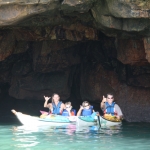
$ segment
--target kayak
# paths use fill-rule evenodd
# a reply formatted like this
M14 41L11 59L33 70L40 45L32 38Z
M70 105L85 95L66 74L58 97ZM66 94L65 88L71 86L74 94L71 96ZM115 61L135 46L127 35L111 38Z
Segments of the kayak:
M99 126L103 128L104 127L117 126L122 124L122 122L120 121L111 121L106 119L101 116L100 115L98 120L98 116L96 116L93 118L89 117L91 116L87 117L81 116L77 118L76 123L77 126L95 126L95 125Z
M21 113L22 112L18 112L14 110L11 111L16 115L16 116L20 122L24 125L33 126L40 126L44 125L48 126L46 125L55 126L60 126L72 124L75 124L76 120L76 117L75 116L69 117L57 115L48 115L43 118L41 118L37 116L33 116Z
M85 118L83 117L77 117L76 124L78 126L92 126L97 125L97 120L90 120L89 122L88 118L87 120L85 116Z
M97 118L97 123L100 127L104 127L117 126L122 124L122 121L111 121L106 119L101 116L100 115L98 120Z
M120 122L110 121L100 116L99 115L99 120L96 112L95 112L90 116L78 116L80 117L74 116L69 116L69 117L58 115L48 115L44 117L33 116L21 113L14 110L11 111L16 115L16 116L20 122L24 125L33 126L42 126L46 125L51 126L61 126L73 124L77 126L85 127L88 126L93 126L97 125L101 127L105 127L121 125L122 124L121 120Z
M89 116L81 116L77 117L76 121L76 125L79 126L92 126L97 125L97 112L93 112L95 113L91 113L93 114Z

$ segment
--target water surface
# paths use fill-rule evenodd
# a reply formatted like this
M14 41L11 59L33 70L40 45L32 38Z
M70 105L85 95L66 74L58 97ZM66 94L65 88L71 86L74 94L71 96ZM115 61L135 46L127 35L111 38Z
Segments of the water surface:
M0 124L0 149L5 150L70 150L108 150L150 150L150 123L127 123L125 121L121 127L113 127L105 129L100 129L96 126L84 128L78 127L74 125L70 125L61 127L29 127L21 126L20 124L10 123Z

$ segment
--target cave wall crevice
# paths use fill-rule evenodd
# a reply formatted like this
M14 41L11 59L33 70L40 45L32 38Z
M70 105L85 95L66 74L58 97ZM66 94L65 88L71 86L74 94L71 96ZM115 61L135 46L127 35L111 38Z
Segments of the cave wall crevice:
M148 106L150 105L150 63L150 22L149 18L150 6L150 1L146 0L144 1L138 0L134 1L124 0L82 0L78 1L68 0L22 0L18 1L14 0L9 0L6 2L0 1L1 8L0 11L0 96L7 93L11 97L7 99L14 99L30 101L31 100L43 101L43 95L51 96L54 92L58 93L63 101L71 100L75 104L87 100L98 106L102 96L110 92L114 93L116 102L121 106L124 116L127 121L150 121Z

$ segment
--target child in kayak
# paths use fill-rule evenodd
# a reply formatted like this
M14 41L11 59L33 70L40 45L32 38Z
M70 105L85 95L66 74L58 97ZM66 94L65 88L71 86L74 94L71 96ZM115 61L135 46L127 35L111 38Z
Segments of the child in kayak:
M72 107L71 102L66 102L65 105L64 109L62 113L62 116L75 116L76 115L75 112L76 114L75 109L72 109Z
M88 101L84 101L82 104L82 106L80 106L80 108L78 112L77 111L77 116L88 116L92 115L93 112L95 112L93 108L93 105L92 107Z

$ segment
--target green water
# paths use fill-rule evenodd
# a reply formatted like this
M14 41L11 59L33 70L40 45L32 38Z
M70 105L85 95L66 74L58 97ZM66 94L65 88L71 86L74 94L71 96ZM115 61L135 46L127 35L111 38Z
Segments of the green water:
M21 126L13 123L5 124L0 124L0 150L150 150L150 123L125 123L120 127L113 127L106 129L101 129L99 130L96 126L92 127L84 128L78 128L73 125L61 127L33 127L35 128Z

